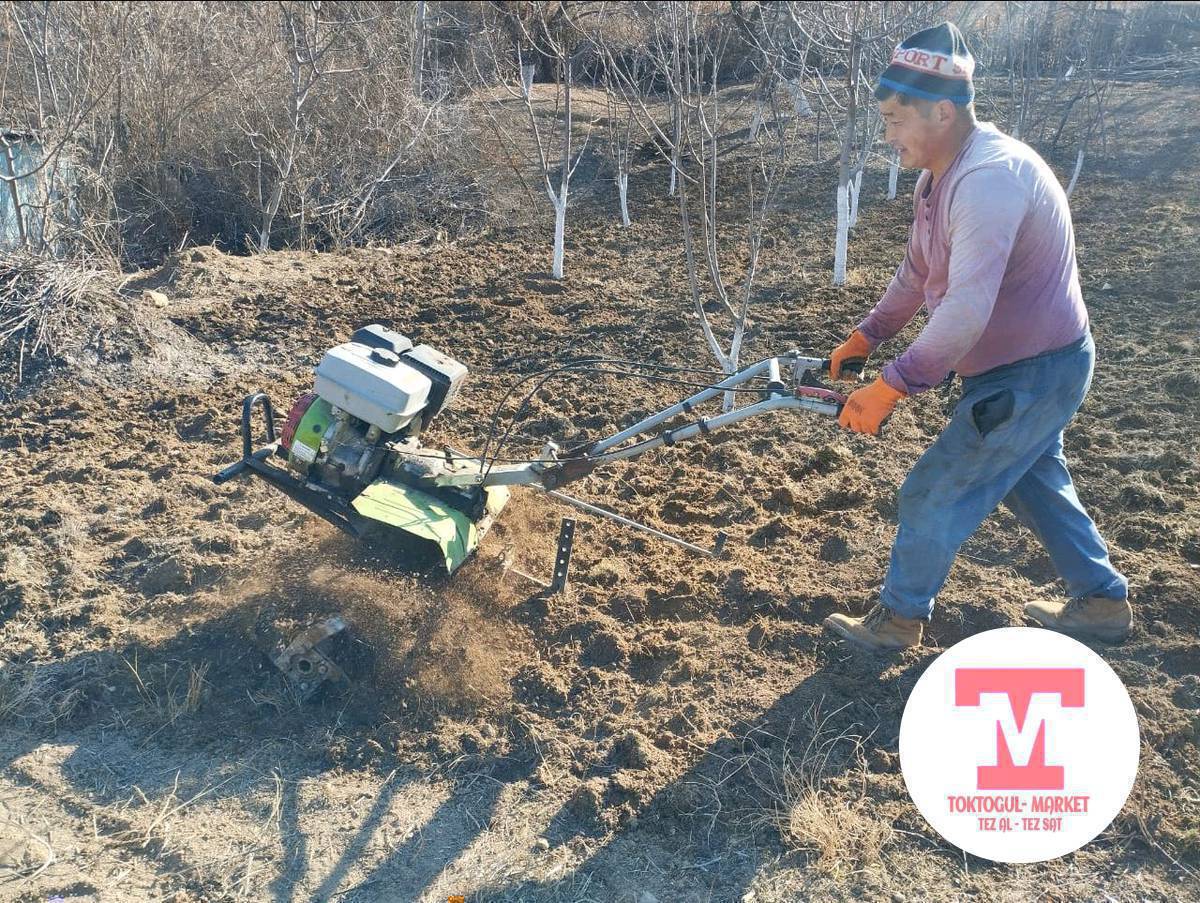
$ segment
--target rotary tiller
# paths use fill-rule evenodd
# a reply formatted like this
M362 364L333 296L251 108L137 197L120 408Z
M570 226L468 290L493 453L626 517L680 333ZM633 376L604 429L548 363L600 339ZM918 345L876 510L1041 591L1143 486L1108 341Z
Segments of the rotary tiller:
M377 324L354 331L349 341L328 350L316 368L314 390L296 400L277 435L272 402L261 391L244 399L241 421L242 458L213 476L219 485L245 472L258 476L337 527L357 537L382 525L412 536L436 553L450 574L469 557L509 498L511 486L527 486L544 492L561 501L704 554L718 555L725 536L718 535L715 549L706 549L560 492L560 487L589 475L597 467L702 435L755 415L781 409L798 409L836 418L846 397L820 384L816 375L829 369L829 361L793 351L755 363L606 438L563 450L549 441L534 460L515 461L498 457L502 442L477 457L422 445L420 432L454 400L466 379L467 367L437 351ZM721 397L736 398L748 394L755 400L710 416L697 415L697 407ZM256 406L264 412L267 445L255 450L251 425ZM662 381L666 367L646 364L660 375L622 373ZM583 368L583 361L552 372ZM690 418L683 424L667 428L677 418ZM861 371L861 362L846 367Z

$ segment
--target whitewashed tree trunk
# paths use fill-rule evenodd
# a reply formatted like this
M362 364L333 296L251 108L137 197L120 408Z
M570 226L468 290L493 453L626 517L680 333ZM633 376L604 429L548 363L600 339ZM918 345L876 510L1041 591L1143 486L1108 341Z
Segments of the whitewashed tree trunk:
M615 170L615 183L617 188L622 225L626 227L631 225L628 209L628 184L633 138L633 126L635 114L632 102L619 100L619 87L615 91L612 81L607 77L605 82L607 115L608 151L609 158Z
M522 89L525 97L529 98L531 95L535 70L535 64L525 64L521 66Z
M749 131L749 137L751 141L756 140L762 124L762 107L761 102L755 109L751 121Z
M555 209L555 227L552 270L552 276L556 279L563 279L563 269L565 226L570 179L586 147L586 143L573 164L571 160L573 116L572 111L572 60L568 55L563 62L563 94L564 98L563 121L563 136L561 158L560 182L558 192L554 192L550 187L548 172L544 170L548 192ZM532 114L532 103L529 108Z
M552 263L552 276L556 279L563 279L565 229L569 192L569 182L586 149L587 139L576 157L572 161L572 61L570 56L560 57L562 64L562 74L561 89L563 93L562 136L558 185L557 190L551 181L552 170L548 160L530 95L525 94L525 105L531 128L537 147L546 192L555 211L555 224ZM526 69L522 66L523 80Z
M891 200L895 199L897 195L899 163L899 154L894 154L889 169L889 181L887 198Z
M848 190L847 184L839 184L836 196L836 204L837 214L833 284L842 285L846 283L847 252L849 227Z
M853 6L853 17L846 82L847 90L846 117L839 157L838 184L836 198L837 220L836 224L833 284L839 286L845 284L847 276L848 235L850 226L849 187L852 181L851 153L857 125L857 106L859 57L858 53L857 30L859 7Z
M1066 190L1066 197L1069 199L1072 195L1081 171L1085 155L1085 149L1081 146L1078 151L1077 158L1073 173Z
M269 250L274 218L280 205L283 191L283 177L281 173L279 181L273 190L268 202L263 211L263 215L258 238L258 252L265 252Z
M567 186L564 184L558 197L551 195L555 210L555 226L553 252L552 275L554 279L563 279L563 273L565 228L567 201Z
M849 192L848 223L849 228L854 228L857 226L859 203L863 170L860 168L855 174L854 179L848 184Z

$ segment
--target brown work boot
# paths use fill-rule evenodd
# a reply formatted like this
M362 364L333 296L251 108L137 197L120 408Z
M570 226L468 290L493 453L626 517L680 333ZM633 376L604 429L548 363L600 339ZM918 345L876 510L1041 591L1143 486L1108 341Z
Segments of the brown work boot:
M1025 615L1046 627L1082 639L1097 639L1112 643L1120 643L1129 636L1134 615L1128 600L1093 596L1073 599L1065 603L1034 601L1026 604L1024 610Z
M831 614L824 620L824 624L846 638L874 651L892 650L920 645L923 631L923 621L902 617L878 602L863 618L856 618L840 613Z

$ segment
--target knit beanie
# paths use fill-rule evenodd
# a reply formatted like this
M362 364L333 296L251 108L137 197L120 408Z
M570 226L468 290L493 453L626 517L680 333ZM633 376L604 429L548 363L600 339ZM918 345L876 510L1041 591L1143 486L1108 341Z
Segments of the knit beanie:
M896 47L890 64L880 76L879 87L930 101L948 100L960 105L968 104L975 98L972 78L975 62L960 30L951 22L944 22L912 35Z

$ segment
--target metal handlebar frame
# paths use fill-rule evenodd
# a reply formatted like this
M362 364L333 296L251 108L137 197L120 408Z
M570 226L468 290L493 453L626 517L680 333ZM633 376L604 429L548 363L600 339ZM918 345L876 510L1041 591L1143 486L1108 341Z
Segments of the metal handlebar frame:
M487 472L442 475L434 479L437 483L463 485L531 485L541 488L552 489L585 476L601 463L632 458L657 448L710 433L745 419L775 410L798 409L833 417L838 416L846 399L842 394L813 383L812 373L829 370L829 359L802 356L797 350L762 360L743 369L677 403L587 447L579 457L557 461L551 446L544 460L536 463L494 466ZM666 431L622 448L618 447L682 415L692 414L698 406L764 375L769 380L762 400L709 417L700 417L687 425ZM784 370L790 371L790 381L784 382Z

